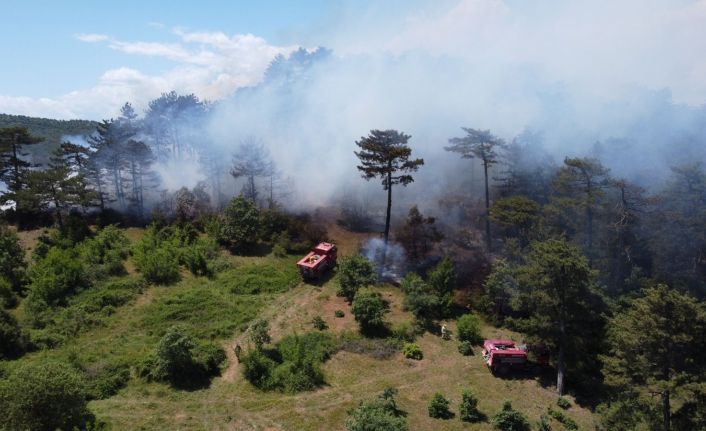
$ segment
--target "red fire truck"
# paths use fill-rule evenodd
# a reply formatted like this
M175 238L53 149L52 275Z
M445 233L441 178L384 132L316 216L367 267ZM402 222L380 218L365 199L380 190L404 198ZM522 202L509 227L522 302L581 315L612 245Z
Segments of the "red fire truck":
M321 242L310 252L296 263L303 279L307 280L320 278L324 273L335 266L337 261L337 249L335 244L325 242Z

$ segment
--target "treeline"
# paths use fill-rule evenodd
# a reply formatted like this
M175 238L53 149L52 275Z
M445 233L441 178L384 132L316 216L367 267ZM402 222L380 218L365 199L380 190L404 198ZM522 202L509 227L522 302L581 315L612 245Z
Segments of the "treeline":
M706 348L706 308L703 301L706 296L706 174L700 162L673 167L668 182L649 191L628 180L612 176L596 157L567 157L559 166L525 135L507 143L486 131L466 129L466 137L452 138L447 149L478 160L485 169L486 201L474 226L483 232L492 267L473 303L495 324L508 326L525 334L530 342L548 347L557 373L557 389L561 395L568 388L587 403L599 404L607 429L636 429L645 426L661 429L703 429L703 417L693 412L704 411L706 364L699 352Z
M260 206L270 206L286 197L285 188L264 144L254 137L243 140L232 154L227 154L216 146L205 128L212 105L191 95L180 95L171 91L152 101L141 118L128 102L122 107L119 117L97 123L85 136L85 142L63 142L53 150L45 164L34 163L29 153L43 138L30 132L26 127L0 128L0 179L7 187L0 198L8 210L7 218L23 228L55 222L60 226L70 211L94 214L98 212L117 211L139 223L149 222L152 211L157 210L171 217L176 215L178 201L188 192L197 199L194 204L220 210L231 196L241 194ZM206 179L191 190L169 191L157 169L179 178L180 183L196 182L196 179L183 178L185 165L198 167L198 175ZM241 190L232 190L232 184L243 185ZM230 177L231 184L228 192L225 185Z

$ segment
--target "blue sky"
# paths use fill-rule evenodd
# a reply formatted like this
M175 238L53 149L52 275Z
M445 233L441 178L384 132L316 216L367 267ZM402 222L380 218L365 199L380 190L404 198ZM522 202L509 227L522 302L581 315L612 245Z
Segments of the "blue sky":
M170 32L173 27L204 31L220 31L230 34L251 33L259 36L274 44L281 45L299 44L316 25L332 10L325 0L281 1L214 1L168 2L127 0L116 2L94 1L33 1L3 0L0 53L6 65L1 72L0 93L6 95L38 97L55 97L72 90L91 85L103 71L129 64L149 73L157 73L169 67L171 62L158 58L138 57L105 49L98 45L87 44L75 38L76 34L105 34L123 40L155 40L174 41L178 38Z
M114 115L125 100L133 102L139 109L162 92L173 90L211 100L225 99L239 87L256 84L274 55L289 53L298 48L329 47L339 57L365 56L395 58L409 54L429 64L441 57L452 58L474 71L485 70L490 78L509 67L529 69L543 81L559 84L574 97L617 97L632 88L669 92L676 101L698 106L706 101L706 0L620 0L568 1L546 0L420 0L178 1L61 1L3 0L0 6L0 53L4 67L0 68L0 112L57 118L104 118Z

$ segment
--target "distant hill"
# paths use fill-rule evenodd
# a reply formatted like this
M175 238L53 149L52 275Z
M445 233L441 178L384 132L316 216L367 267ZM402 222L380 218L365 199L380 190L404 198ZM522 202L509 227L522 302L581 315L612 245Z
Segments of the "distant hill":
M59 120L18 115L0 114L0 128L15 127L26 127L30 134L45 139L42 143L26 147L26 150L30 155L34 163L46 163L50 152L62 142L62 137L69 135L87 135L94 132L98 123L94 121L84 120Z

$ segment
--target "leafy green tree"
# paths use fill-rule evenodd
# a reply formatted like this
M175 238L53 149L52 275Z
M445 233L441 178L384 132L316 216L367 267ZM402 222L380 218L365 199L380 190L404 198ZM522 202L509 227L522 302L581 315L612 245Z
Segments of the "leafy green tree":
M480 309L491 319L497 324L502 323L505 317L511 314L514 310L512 306L513 299L519 295L519 287L517 279L517 269L505 259L499 259L493 263L492 270L485 282L484 291L480 301Z
M533 229L539 223L541 206L536 202L524 196L512 196L498 200L490 207L490 219L505 230L505 236L518 238L522 247L529 243Z
M584 241L584 250L590 260L594 258L594 219L605 194L604 190L609 185L609 170L602 165L597 159L587 158L568 158L564 159L564 165L558 172L554 184L554 189L558 196L559 206L574 208L583 212Z
M531 426L526 416L513 408L510 401L505 401L500 411L493 415L492 422L495 428L502 431L531 431Z
M525 307L526 317L518 320L521 329L537 340L548 346L556 361L557 375L557 391L562 396L565 392L567 362L571 363L575 371L581 365L587 368L598 366L591 363L590 358L595 358L595 350L602 335L603 321L601 314L604 306L600 297L593 292L591 285L593 275L586 260L575 247L563 240L552 239L542 242L533 243L525 265L519 268L519 281L521 292L521 301Z
M250 339L256 346L257 350L261 350L264 345L270 343L271 339L269 332L269 324L266 320L262 319L258 319L253 322L250 327Z
M27 281L26 264L24 257L24 251L20 245L19 240L15 232L9 228L6 224L0 222L0 276L7 280L12 290L16 293L21 293Z
M478 410L478 400L471 390L464 390L462 393L462 398L461 402L459 406L459 416L461 421L468 422L479 422L485 419L485 415Z
M447 419L453 416L453 415L449 408L450 403L441 393L437 392L432 397L428 405L428 416L434 418Z
M33 136L23 127L12 127L0 129L0 180L5 183L7 190L2 196L0 200L3 204L9 201L14 201L16 205L16 211L22 213L33 208L23 208L22 192L26 187L26 175L29 171L31 165L23 158L29 154L22 151L23 147L27 145L32 145L41 142L42 138Z
M691 389L703 383L703 377L706 370L706 362L703 358L703 352L706 347L706 311L703 305L690 296L662 285L644 290L644 296L634 299L625 312L617 313L610 321L608 327L609 353L603 357L605 382L626 400L634 399L649 406L653 403L654 395L659 395L661 414L655 418L663 430L671 429L672 400L676 399L678 404L690 401L693 397Z
M393 396L398 392L392 388L388 388L378 398L365 402L360 402L357 407L348 411L348 418L345 423L347 431L406 431L409 429L405 413L398 409Z
M389 243L390 221L392 201L392 186L398 184L405 186L414 181L410 173L415 172L425 163L423 159L410 159L412 149L407 144L410 136L395 130L372 130L367 137L363 137L355 144L360 148L359 152L354 152L359 159L361 164L357 166L364 179L368 180L378 177L382 180L383 189L387 192L387 207L384 237L385 244Z
M355 320L360 324L361 332L366 333L385 327L384 315L389 312L389 306L382 298L380 294L368 288L362 288L357 291L351 305L351 312L354 316Z
M467 341L473 344L480 344L482 341L480 330L480 322L476 315L470 314L465 314L458 319L457 324L458 339L462 341Z
M30 272L32 281L29 287L28 302L36 307L51 306L65 304L68 296L88 286L89 280L86 269L77 252L72 249L63 249L52 247L44 258L32 267Z
M231 200L224 212L224 219L220 231L220 240L225 242L236 248L239 248L254 244L257 241L260 224L259 213L254 203L250 200L240 196Z
M268 151L264 144L254 137L250 137L241 143L237 151L233 156L233 165L230 171L231 175L236 179L243 177L247 180L243 188L243 196L257 205L258 201L258 193L256 185L256 178L261 177L269 177L274 174L275 168Z
M428 274L427 281L439 299L442 315L449 315L454 301L454 294L457 284L457 278L453 263L448 257L444 257Z
M87 409L87 392L85 383L79 374L68 365L57 362L27 362L19 364L4 380L0 380L0 417L3 417L1 428L9 430L69 430L75 427L81 429L92 419Z
M373 265L368 259L360 255L345 257L341 259L338 265L338 276L339 288L336 295L346 298L349 303L352 301L358 289L375 284L377 280Z
M174 326L169 328L165 334L160 340L155 351L155 356L154 367L151 373L154 378L158 380L165 380L176 381L185 377L193 374L195 361L192 352L196 345L192 338L182 328Z
M489 212L490 206L489 183L489 177L488 173L489 167L498 162L500 156L498 150L502 149L506 146L503 140L491 134L489 130L481 130L462 127L466 134L464 137L456 137L448 139L450 144L445 150L458 153L464 158L470 159L477 158L482 162L484 170L485 198L485 206L486 212L485 216L487 249L490 253L492 243L490 227L490 221Z
M414 314L416 318L424 322L428 322L434 319L439 318L442 314L441 299L429 284L422 279L417 273L410 272L401 280L401 288L405 296L403 300L403 306L405 310L410 311Z
M432 217L424 217L415 205L410 210L405 224L398 229L395 233L395 239L403 246L407 253L408 258L414 262L417 262L425 258L433 248L434 244L439 242L443 237L439 232L434 225L436 220Z
M21 354L24 352L28 344L27 336L23 332L17 321L12 315L2 308L0 308L0 359L12 358Z

